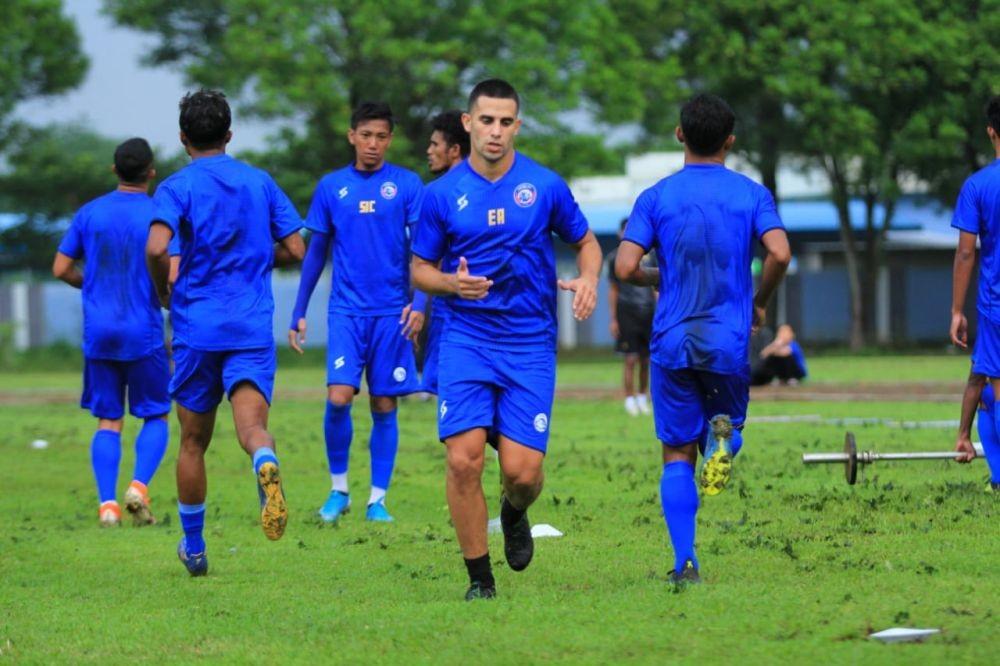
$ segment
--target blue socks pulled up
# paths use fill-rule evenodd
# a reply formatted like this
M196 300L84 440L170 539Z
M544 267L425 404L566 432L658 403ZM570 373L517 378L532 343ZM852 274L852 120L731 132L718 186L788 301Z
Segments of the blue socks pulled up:
M195 555L205 552L205 545L203 534L205 515L205 504L188 505L178 502L178 509L179 516L185 539L185 550L188 555Z
M135 452L136 456L133 479L148 486L159 466L166 451L169 437L169 430L168 423L159 417L146 420L136 439L135 446Z
M698 563L695 554L694 546L696 523L696 515L699 501L694 476L694 467L686 461L674 461L664 465L660 483L661 505L675 556L675 572L681 573L689 559L697 569Z
M118 470L121 457L121 434L115 431L102 429L96 431L92 439L91 448L91 460L100 502L115 501Z
M991 411L979 409L977 421L977 426L985 458L990 471L990 482L995 483L1000 483L1000 441L997 434L1000 430L997 426L997 418L1000 411L995 408Z
M371 486L388 491L398 447L399 433L397 415L397 410L385 413L372 412L372 426L370 442L371 468Z
M253 458L253 469L255 474L259 472L261 465L267 462L271 462L277 465L278 461L275 452L269 447L263 447L254 452Z
M338 406L327 401L324 422L324 433L330 474L345 474L348 469L349 450L353 436L353 428L350 405Z

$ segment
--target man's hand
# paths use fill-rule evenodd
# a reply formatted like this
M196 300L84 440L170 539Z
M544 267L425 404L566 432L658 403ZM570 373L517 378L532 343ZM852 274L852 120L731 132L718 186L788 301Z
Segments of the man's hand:
M403 325L401 334L416 345L419 334L423 328L425 321L425 313L417 311L412 308L412 303L408 303L403 309L399 323Z
M620 328L618 322L616 318L612 318L609 327L611 335L616 341L620 335Z
M597 279L580 276L572 280L559 280L558 285L562 290L574 291L573 308L574 318L579 321L587 320L593 312L597 302Z
M297 328L288 330L288 338L290 347L300 354L305 353L302 346L305 342L306 338L307 323L305 318L300 318L297 323Z
M170 310L171 297L173 288L173 283L169 282L168 281L166 289L164 292L158 292L158 299L162 308L168 310Z
M479 300L487 296L490 288L494 282L483 276L475 276L470 274L467 261L465 257L460 257L458 269L455 274L457 285L457 295L463 299L474 300Z
M766 319L766 306L761 306L754 302L753 307L752 327L751 332L755 334Z
M969 346L967 344L968 330L968 323L966 318L962 312L953 312L952 315L950 329L950 336L952 343L961 348L965 349Z
M976 456L976 451L971 441L968 437L960 436L956 444L955 449L957 453L955 460L960 463L967 463L972 461Z

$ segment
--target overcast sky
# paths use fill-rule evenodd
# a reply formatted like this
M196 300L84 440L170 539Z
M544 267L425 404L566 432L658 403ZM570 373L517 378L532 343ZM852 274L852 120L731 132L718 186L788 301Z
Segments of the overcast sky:
M152 37L116 26L109 18L100 13L101 0L64 0L65 13L75 20L82 38L82 46L91 63L85 79L80 87L65 95L34 100L20 106L18 115L34 124L81 121L101 133L118 140L140 135L148 139L155 147L172 152L180 147L177 137L177 103L188 88L179 72L163 67L151 68L140 65L143 52L155 43ZM230 146L233 151L263 147L267 130L262 124L242 121L238 116L233 118L234 137Z

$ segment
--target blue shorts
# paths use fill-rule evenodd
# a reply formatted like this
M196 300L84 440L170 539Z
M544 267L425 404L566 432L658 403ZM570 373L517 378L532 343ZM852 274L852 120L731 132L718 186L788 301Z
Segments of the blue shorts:
M739 373L731 374L721 374L689 369L665 369L654 361L650 365L650 384L657 438L666 446L682 446L699 440L709 419L720 414L728 414L734 426L741 426L745 421L749 400L749 366Z
M547 447L555 384L556 357L552 350L499 350L446 341L442 344L439 365L438 424L440 441L475 428L491 430L520 444L544 453Z
M166 351L163 347L138 360L126 361L95 359L85 358L81 407L89 409L92 415L100 419L117 420L123 418L126 392L127 387L129 414L143 419L167 415L170 411L171 405L168 387L170 376Z
M425 352L422 379L423 390L434 394L438 394L439 370L439 352L441 339L445 325L442 317L432 315L430 321L426 342L427 347Z
M361 374L365 371L370 395L378 396L397 396L420 391L412 343L401 334L402 328L397 315L372 316L356 316L330 312L328 318L327 385L351 385L357 392L360 388Z
M224 395L231 396L233 389L240 383L247 382L252 383L270 405L276 369L276 351L274 346L244 350L216 351L197 350L178 344L173 349L175 365L174 375L170 385L171 396L180 405L193 412L206 413L216 408Z
M987 377L1000 377L1000 325L980 315L978 322L972 357L972 371Z

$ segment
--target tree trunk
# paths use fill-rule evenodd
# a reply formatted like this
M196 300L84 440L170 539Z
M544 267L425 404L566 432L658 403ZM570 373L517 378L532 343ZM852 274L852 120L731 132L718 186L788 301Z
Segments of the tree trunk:
M849 209L849 193L846 176L843 172L842 166L836 158L827 158L824 165L830 181L832 198L838 214L840 234L844 249L845 261L850 297L850 348L855 351L861 349L865 343L862 289L857 249L851 224Z

